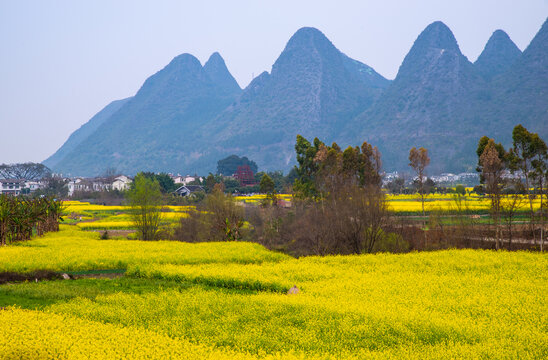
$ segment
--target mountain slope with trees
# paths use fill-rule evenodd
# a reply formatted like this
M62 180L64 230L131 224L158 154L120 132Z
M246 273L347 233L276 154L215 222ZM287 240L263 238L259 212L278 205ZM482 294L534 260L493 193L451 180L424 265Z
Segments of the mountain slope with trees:
M514 126L519 123L543 138L548 138L548 19L520 57L514 62L507 72L494 79L491 85L491 100L489 105L483 108L483 115L487 121L497 125L492 137L503 140L508 145L511 141L509 134Z
M148 79L134 97L110 105L74 134L60 150L46 161L54 171L74 175L97 175L110 167L131 175L139 171L203 173L214 172L218 160L233 154L251 158L264 170L289 170L296 164L294 144L297 134L310 138L318 137L344 146L364 140L379 147L386 171L407 169L407 154L412 147L424 147L430 150L432 173L474 171L476 164L474 149L478 138L485 135L509 144L511 130L518 122L544 138L548 136L548 26L546 22L522 54L504 31L496 30L475 63L471 63L462 53L452 31L443 22L433 22L419 35L403 62L394 81L387 80L370 67L343 54L316 28L302 28L293 35L269 72L263 72L242 91L228 70L221 56L215 52L204 66L189 53L178 56L162 70Z
M241 92L240 87L229 73L224 61L218 53L214 53L203 67L195 57L189 54L183 54L175 58L163 69L146 80L141 89L91 135L75 147L73 151L62 159L54 168L67 174L94 175L101 173L107 167L114 167L120 172L132 174L141 171L179 171L183 169L194 169L195 163L202 156L197 145L208 142L208 135L201 131L202 127L216 118L219 113L236 100Z
M509 134L516 123L521 123L543 136L548 135L548 42L546 22L522 55L505 33L498 31L494 33L477 62L473 64L462 54L450 29L442 22L433 22L421 33L403 62L395 80L377 102L369 109L349 123L345 136L349 140L357 133L380 148L387 170L404 170L407 163L405 154L413 147L424 147L431 150L431 168L432 173L470 171L475 169L474 149L476 139L486 134L510 142Z
M519 58L522 53L521 51L503 30L496 30L489 39L484 49L474 64L478 71L487 81L494 77L503 73Z
M407 152L414 146L435 149L432 153L432 167L436 172L447 168L447 164L465 165L473 162L474 153L467 154L468 150L473 147L478 136L468 130L480 121L475 115L475 99L481 96L486 86L484 79L478 74L473 65L461 52L454 36L449 28L441 22L436 22L429 25L418 37L402 64L394 81L374 106L349 123L346 134L349 139L357 133L369 142L378 146L388 169L404 169L407 164Z
M319 30L312 28L302 28L291 37L282 53L273 65L271 73L265 72L255 79L245 90L237 104L223 112L219 119L219 123L226 124L215 139L215 144L220 152L244 154L257 161L260 168L270 170L287 169L295 163L294 148L295 135L300 134L311 137L320 136L330 141L335 140L347 121L369 107L380 95L389 82L370 67L343 54Z

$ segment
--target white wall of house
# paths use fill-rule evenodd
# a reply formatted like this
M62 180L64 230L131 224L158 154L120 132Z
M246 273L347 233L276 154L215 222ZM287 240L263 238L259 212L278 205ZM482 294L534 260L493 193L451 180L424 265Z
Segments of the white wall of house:
M132 180L125 176L120 176L115 179L112 184L112 188L113 190L124 191L129 189Z
M24 184L24 188L29 189L29 190L31 193L39 189L41 189L45 188L46 184L44 182L38 181L26 181Z
M16 196L20 194L22 189L22 186L24 186L24 180L16 179L0 179L0 194L5 194L14 195Z

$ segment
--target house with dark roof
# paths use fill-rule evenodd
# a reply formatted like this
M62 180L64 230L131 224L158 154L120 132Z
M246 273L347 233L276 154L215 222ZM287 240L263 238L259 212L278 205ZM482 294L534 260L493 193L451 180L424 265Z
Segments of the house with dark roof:
M205 191L203 187L199 185L184 185L173 191L176 195L185 197L197 192L203 192Z

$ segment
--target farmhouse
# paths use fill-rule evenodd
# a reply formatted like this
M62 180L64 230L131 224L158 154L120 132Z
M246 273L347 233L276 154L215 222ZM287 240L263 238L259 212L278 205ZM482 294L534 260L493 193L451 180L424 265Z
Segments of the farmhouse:
M28 189L28 191L32 193L33 192L40 189L44 189L46 187L46 183L43 181L26 181L23 188Z
M67 185L68 189L68 196L73 196L74 192L85 192L92 191L93 187L91 182L82 178L75 178L77 179L70 180Z
M131 178L128 177L124 175L120 175L115 178L110 187L114 190L124 191L129 189L129 187L132 181Z
M23 186L25 182L25 180L21 179L0 179L0 194L5 194L12 195L16 196L20 194Z
M197 192L204 191L203 187L199 185L183 185L174 191L175 194L185 197L190 195L193 193Z
M68 189L68 196L72 196L76 192L84 192L101 191L116 190L123 191L129 189L132 179L127 176L123 175L119 175L112 180L108 178L75 178L69 181L67 185Z

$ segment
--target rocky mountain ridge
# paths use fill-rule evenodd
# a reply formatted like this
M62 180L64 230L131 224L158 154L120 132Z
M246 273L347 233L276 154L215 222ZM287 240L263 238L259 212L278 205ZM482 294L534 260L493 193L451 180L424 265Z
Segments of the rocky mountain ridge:
M242 91L217 52L203 65L192 55L184 54L175 58L163 69L148 79L134 97L109 105L79 130L45 163L57 172L74 175L97 175L110 166L130 175L140 170L199 173L214 171L217 160L232 154L250 157L264 170L288 170L295 164L294 145L297 133L309 138L318 137L328 143L334 141L343 146L360 144L365 140L380 148L385 170L406 170L408 150L415 145L430 148L432 173L448 171L473 171L476 162L475 147L479 138L485 134L507 143L514 125L521 123L544 138L548 137L548 29L546 21L523 54L502 30L495 31L474 64L462 54L452 31L442 22L433 22L419 35L402 64L394 81L387 80L370 67L341 53L317 28L302 28L292 36L269 72L263 72Z

